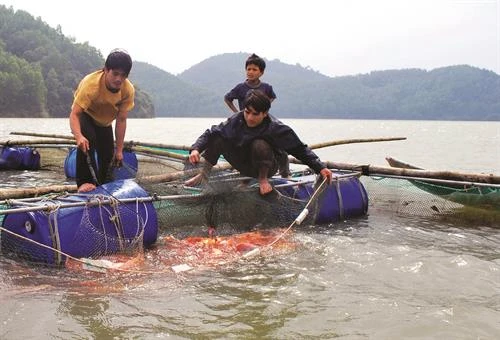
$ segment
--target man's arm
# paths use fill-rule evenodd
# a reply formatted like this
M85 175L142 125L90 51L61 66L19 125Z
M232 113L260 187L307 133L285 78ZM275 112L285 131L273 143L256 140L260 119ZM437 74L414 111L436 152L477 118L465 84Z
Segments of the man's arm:
M239 98L239 89L241 86L241 84L238 84L232 89L227 93L224 96L224 100L225 104L229 107L232 112L235 113L239 112L239 109L233 104L234 100Z
M233 113L237 113L238 111L232 100L227 99L225 96L224 101L226 104L230 109Z
M118 161L122 161L123 159L123 152L125 133L126 132L127 118L128 112L124 111L120 111L117 116L115 126L115 133L116 145L115 160Z
M88 139L84 136L81 131L80 118L83 113L83 109L76 104L74 104L69 116L70 124L70 128L73 135L74 135L77 147L85 153L87 153L89 149L89 143Z
M310 148L305 146L304 144L293 149L287 150L291 154L301 161L302 163L307 165L314 170L317 174L321 174L322 177L326 179L328 184L332 183L332 178L333 174L332 173L319 158Z

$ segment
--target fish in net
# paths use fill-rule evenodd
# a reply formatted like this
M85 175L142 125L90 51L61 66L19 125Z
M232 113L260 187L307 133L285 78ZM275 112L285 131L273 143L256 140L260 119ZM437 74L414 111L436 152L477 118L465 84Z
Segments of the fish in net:
M138 197L120 198L120 193L112 192L113 188L109 188L111 194L88 194L64 195L54 199L35 202L15 202L12 206L11 213L4 216L0 233L1 249L4 254L29 261L51 265L61 265L69 258L96 258L104 255L120 253L129 254L143 251L144 247L153 244L157 238L158 228L155 210L151 202L142 202ZM119 189L128 188L128 191L136 195L148 196L132 181L130 183L118 185Z

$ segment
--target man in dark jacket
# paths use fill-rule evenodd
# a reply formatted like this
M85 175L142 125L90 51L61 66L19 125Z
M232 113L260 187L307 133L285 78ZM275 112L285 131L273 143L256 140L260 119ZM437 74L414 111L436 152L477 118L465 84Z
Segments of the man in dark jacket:
M206 130L196 141L192 146L189 157L190 164L195 164L199 162L202 154L206 161L201 173L187 181L186 185L190 186L198 184L207 179L212 166L216 164L221 154L237 170L243 175L258 178L260 194L265 195L273 190L268 178L273 176L278 171L278 163L277 156L280 151L285 151L295 157L331 182L333 173L322 163L317 155L299 139L295 132L288 126L282 123L269 114L271 104L269 98L259 90L250 90L245 97L245 107L243 111L235 114L220 124Z

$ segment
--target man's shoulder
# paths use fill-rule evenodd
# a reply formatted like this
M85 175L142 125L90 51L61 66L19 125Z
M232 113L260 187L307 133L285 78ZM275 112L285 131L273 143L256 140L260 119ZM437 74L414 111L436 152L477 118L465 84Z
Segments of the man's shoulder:
M238 90L248 88L248 86L246 82L242 82L238 83L238 84L234 86L233 90Z
M88 74L82 79L82 82L89 83L99 83L104 74L104 71L101 69Z
M93 97L99 92L99 88L103 74L103 70L99 70L94 72L90 73L83 77L79 84L75 92L75 96L80 96L84 95Z
M123 84L122 92L133 93L135 93L135 88L131 81L129 79L125 79L124 83Z
M93 72L86 75L80 82L77 91L78 92L84 91L85 92L97 92L101 83L102 78L104 74L102 70L98 70L98 71Z
M273 88L271 84L265 82L261 82L259 86L260 89L264 89L266 90L273 91Z

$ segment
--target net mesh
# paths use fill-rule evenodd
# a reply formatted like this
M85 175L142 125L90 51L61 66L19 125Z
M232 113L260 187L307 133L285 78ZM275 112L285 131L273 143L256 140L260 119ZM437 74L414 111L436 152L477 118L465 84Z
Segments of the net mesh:
M84 205L81 209L59 207L64 203L64 196L58 201L48 201L44 200L39 203L52 208L47 211L41 211L25 213L18 218L5 217L0 236L2 254L29 262L52 266L61 266L70 258L74 257L97 258L111 254L123 254L128 256L144 252L144 233L146 224L143 216L138 214L139 208L144 203L130 204L122 204L111 196L107 197L100 195L99 199L105 201L110 200L112 204ZM89 195L88 200L92 201L95 197ZM19 208L22 204L16 203L15 206ZM71 213L64 210L71 209Z
M148 188L162 195L182 195L181 198L154 202L161 228L170 230L190 226L216 226L220 233L229 233L235 231L244 231L259 227L273 227L286 226L297 217L304 208L308 201L284 194L277 190L268 195L263 196L259 194L258 187L253 179L248 183L234 172L210 176L207 187L201 189L184 187L181 183L161 186L153 185ZM311 208L310 219L314 218L317 206Z
M473 227L484 226L500 227L500 211L498 201L500 197L500 190L492 188L487 189L483 188L472 192L465 190L453 191L445 190L443 186L435 185L440 191L431 193L416 185L413 181L397 178L370 176L362 176L361 180L369 195L369 210L402 216L420 216L442 221L449 221L460 225ZM468 197L463 198L462 195L480 195ZM483 194L493 196L486 199ZM466 205L457 202L467 201Z
M181 172L186 168L183 160L172 157L138 155L139 169L129 168L125 163L122 170L130 173L150 197L157 198L151 202L157 215L160 234L168 234L180 238L192 235L206 235L208 226L216 226L219 235L265 228L286 227L296 219L308 203L308 199L296 197L294 193L300 185L287 189L285 195L283 190L276 190L265 196L260 195L255 180L243 178L236 172L229 170L219 172L213 171L207 183L199 187L187 187L183 184L194 172ZM465 206L454 201L458 191L447 192L443 189L430 193L409 180L376 176L362 176L361 181L368 192L369 212L376 212L450 220L471 225L500 226L500 212L496 209ZM84 206L81 218L72 227L76 231L71 241L87 251L85 257L96 258L112 253L136 254L144 252L144 218L139 218L136 210L128 208L122 209L120 200L115 200L115 205L104 205L96 207ZM3 253L33 262L60 265L66 258L65 252L58 243L57 231L61 226L57 224L57 211L45 214L49 241L43 242L46 246L33 245L33 241L8 234L3 228L0 237ZM40 149L43 170L59 174L68 150L64 148ZM317 199L308 209L309 213L304 223L312 224L320 209ZM151 177L164 175L170 173L180 173L167 181L151 181ZM295 177L309 174L310 170L302 167L293 172ZM485 190L481 189L476 194L498 195L498 189ZM123 225L132 226L133 232L125 235L123 231ZM318 184L308 183L307 189L311 195ZM2 209L12 208L10 204L3 204ZM63 176L53 180L68 181ZM0 214L0 224L6 216ZM275 186L279 186L280 181L276 179Z

